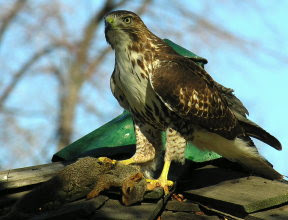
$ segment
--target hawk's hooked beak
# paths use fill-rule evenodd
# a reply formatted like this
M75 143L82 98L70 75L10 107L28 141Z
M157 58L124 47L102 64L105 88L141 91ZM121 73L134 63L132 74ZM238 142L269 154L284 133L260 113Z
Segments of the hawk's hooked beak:
M113 36L109 36L109 32L113 31L113 29L115 26L115 17L110 15L108 15L104 17L105 25L105 37L107 42L111 45L111 46L113 50L113 46L111 38Z
M107 29L108 27L108 29L112 27L113 28L115 24L115 18L112 16L107 15L109 16L105 17L105 29Z

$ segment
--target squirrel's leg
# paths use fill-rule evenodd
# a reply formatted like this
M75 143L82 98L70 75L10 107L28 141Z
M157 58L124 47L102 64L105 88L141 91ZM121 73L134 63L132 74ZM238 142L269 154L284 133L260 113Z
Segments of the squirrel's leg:
M115 179L115 176L113 176L109 174L105 174L99 178L94 186L94 188L88 193L86 197L87 199L91 199L98 196L102 191L107 190L111 187L114 186L118 186L118 184Z

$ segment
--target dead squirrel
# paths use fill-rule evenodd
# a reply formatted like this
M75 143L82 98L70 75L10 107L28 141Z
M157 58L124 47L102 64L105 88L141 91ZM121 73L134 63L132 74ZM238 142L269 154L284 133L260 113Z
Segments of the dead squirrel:
M54 177L41 185L22 197L14 206L9 214L2 219L23 219L38 212L46 209L54 205L76 200L87 195L88 199L98 196L100 192L111 187L119 187L122 191L122 201L124 205L130 205L143 200L144 194L146 190L146 181L138 166L124 165L118 162L115 164L108 158L103 161L100 161L96 158L86 157L80 159L76 162L67 166Z

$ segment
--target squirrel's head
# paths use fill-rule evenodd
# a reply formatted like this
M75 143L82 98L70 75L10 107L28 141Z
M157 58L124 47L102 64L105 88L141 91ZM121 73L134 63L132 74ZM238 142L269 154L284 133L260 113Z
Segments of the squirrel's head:
M129 177L123 182L122 189L122 201L124 205L128 206L141 201L143 200L144 194L146 190L146 181L143 174L141 172L137 172L139 173L134 174Z

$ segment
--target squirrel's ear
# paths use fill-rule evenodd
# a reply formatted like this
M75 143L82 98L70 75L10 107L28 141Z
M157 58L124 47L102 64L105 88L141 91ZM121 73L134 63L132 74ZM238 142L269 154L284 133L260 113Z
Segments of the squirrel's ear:
M138 183L139 182L143 179L141 178L144 178L143 174L140 172L139 172L134 175L130 177L130 180Z

